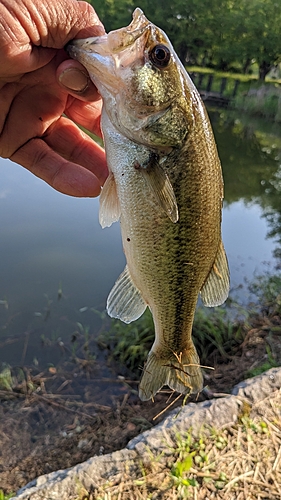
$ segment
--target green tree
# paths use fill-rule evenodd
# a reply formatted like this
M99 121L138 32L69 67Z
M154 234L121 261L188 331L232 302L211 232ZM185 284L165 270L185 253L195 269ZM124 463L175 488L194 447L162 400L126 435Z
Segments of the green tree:
M258 63L259 69L259 79L264 80L266 76L274 65L278 64L281 59L281 39L280 35L281 17L281 2L278 0L251 0L251 2L243 0L243 9L245 13L244 19L245 27L245 33L243 41L248 57L252 58Z
M241 68L243 72L247 71L252 63L257 62L259 69L259 78L263 81L271 69L281 61L281 39L280 35L281 15L281 2L278 0L234 0L236 1L229 0L221 10L217 19L217 28L214 32L220 37L214 36L211 42L214 57L217 67L224 70L229 68L232 65L236 65Z
M258 64L260 80L264 80L270 69L281 61L281 0L174 0L170 2L163 0L142 0L141 7L149 19L164 30L172 41L179 56L183 62L226 70L234 68L246 72L254 61ZM134 8L139 5L139 0L91 0L107 31L127 25L130 21Z
M132 11L134 10L133 4L133 0L87 0L92 4L96 11L99 17L103 23L107 32L117 29L124 26L128 25L131 20Z

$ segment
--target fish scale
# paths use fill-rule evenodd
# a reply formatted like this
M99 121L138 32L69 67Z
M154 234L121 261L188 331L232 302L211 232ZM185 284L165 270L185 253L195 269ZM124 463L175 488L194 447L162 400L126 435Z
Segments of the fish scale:
M120 219L123 245L127 264L109 295L107 302L107 313L128 323L141 316L147 306L151 309L155 327L155 340L144 367L139 388L140 399L151 399L164 384L173 390L184 394L201 391L203 383L200 362L192 340L192 325L199 292L205 306L215 306L225 302L229 289L229 272L221 237L221 216L223 189L221 168L209 120L198 92L178 59L170 42L164 32L148 21L140 9L135 10L132 23L127 27L93 39L73 41L67 48L70 55L84 64L103 98L102 127L109 171L109 176L103 188L100 200L100 223L105 227Z

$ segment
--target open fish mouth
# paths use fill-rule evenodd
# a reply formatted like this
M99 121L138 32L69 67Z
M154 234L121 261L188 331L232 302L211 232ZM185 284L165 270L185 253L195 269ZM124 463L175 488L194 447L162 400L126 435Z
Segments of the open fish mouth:
M66 45L65 49L72 58L76 59L86 67L94 83L98 86L98 80L109 89L117 91L120 85L120 79L117 73L119 69L127 68L138 60L143 60L144 48L151 31L153 31L154 25L146 18L141 9L137 8L134 12L132 21L129 26L113 31L105 35L83 39L73 40Z
M66 45L65 49L71 57L81 60L85 51L88 55L97 55L96 59L98 63L99 58L110 57L110 56L114 58L114 54L118 54L126 49L135 45L139 38L141 38L147 29L153 26L143 13L141 9L137 8L134 12L132 21L129 26L112 31L110 33L100 36L94 37L90 37L86 39L79 39L73 40ZM129 64L132 61L128 61Z
M102 55L104 51L119 52L132 45L140 38L147 28L152 25L145 16L141 9L137 8L133 13L133 18L131 23L126 27L115 30L105 35L94 37L90 37L86 39L81 39L73 40L66 45L66 50L71 56L75 56L75 50L85 50L91 53L99 53Z

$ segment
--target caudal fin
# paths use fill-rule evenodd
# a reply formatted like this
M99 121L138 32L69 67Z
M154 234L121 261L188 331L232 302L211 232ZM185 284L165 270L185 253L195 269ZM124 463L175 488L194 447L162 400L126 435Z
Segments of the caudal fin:
M165 351L166 357L160 355L151 350L145 365L139 388L139 398L144 401L151 399L164 385L168 385L174 391L184 394L201 392L203 385L203 378L201 369L199 363L199 358L194 345L192 347L178 354L176 353L167 357L167 351Z

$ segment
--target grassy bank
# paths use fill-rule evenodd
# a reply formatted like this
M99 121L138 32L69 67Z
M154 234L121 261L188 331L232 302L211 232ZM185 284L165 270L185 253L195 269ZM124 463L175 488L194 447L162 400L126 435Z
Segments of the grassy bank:
M254 116L263 117L274 122L281 123L281 80L267 77L264 83L259 81L255 75L248 75L215 71L207 68L187 67L188 72L192 75L195 85L202 91L206 91L211 80L211 92L222 93L223 97L230 99L229 107Z
M255 83L259 84L260 82L258 78L257 74L251 74L235 73L219 71L209 68L205 68L197 66L187 66L187 71L190 73L198 73L206 75L212 75L216 78L221 78L225 77L231 80L238 80L243 83ZM264 83L266 85L276 84L281 84L281 79L273 78L267 76Z
M249 91L240 92L233 98L231 106L236 109L242 111L251 115L263 117L274 122L281 123L281 87L277 84L269 86L263 85L250 87Z
M168 445L170 452L155 457L151 454L150 460L141 465L142 472L136 479L124 474L117 484L111 484L110 480L95 491L93 495L82 495L83 500L127 500L131 499L138 500L159 499L174 500L189 499L198 500L215 499L219 500L280 499L281 495L280 487L281 475L280 461L281 431L281 422L278 410L280 403L280 394L279 390L257 409L252 409L253 417L249 416L250 410L246 408L242 408L237 424L221 429L203 427L199 436L193 437L190 428L183 437L179 435L174 439L169 439Z

